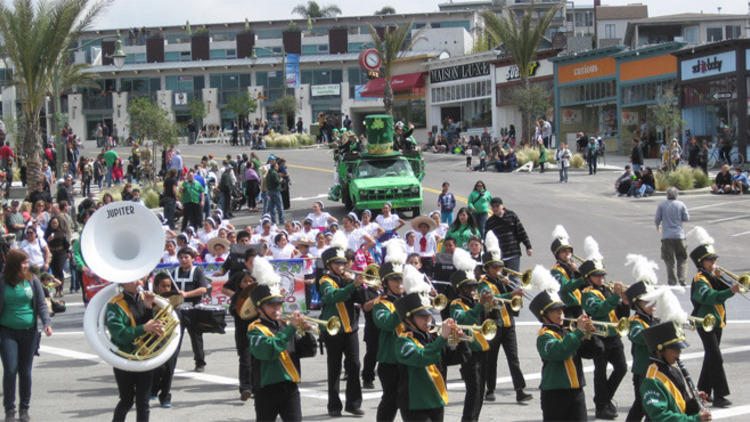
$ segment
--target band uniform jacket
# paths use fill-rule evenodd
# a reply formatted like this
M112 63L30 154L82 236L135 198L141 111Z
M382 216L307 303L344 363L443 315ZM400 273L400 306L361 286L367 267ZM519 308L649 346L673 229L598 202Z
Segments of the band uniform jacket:
M679 369L655 358L651 358L650 363L640 387L641 399L644 410L649 420L664 422L696 422L700 421L698 404L688 392Z
M383 363L397 364L395 345L397 337L404 333L404 325L396 311L394 302L399 298L390 293L379 296L374 303L372 313L374 325L379 329L377 361Z
M550 271L553 276L561 285L559 295L564 304L569 307L582 305L582 295L581 290L584 286L584 282L578 271L573 271L568 264L557 261L550 269Z
M702 269L695 275L691 288L691 299L694 309L691 315L703 318L710 312L716 317L717 327L724 327L726 323L726 312L724 304L726 300L734 295L726 284L721 281L714 275Z
M620 296L615 294L606 286L596 286L590 285L583 290L582 299L582 305L584 310L594 321L617 323L620 316L627 317L629 313L629 308L621 302ZM613 327L608 327L607 332L607 337L620 337Z
M513 287L502 280L492 277L487 274L481 277L477 290L480 295L486 291L490 291L495 297L510 300L512 296ZM515 312L510 309L510 304L506 302L499 303L500 309L494 309L490 312L488 317L497 321L499 327L513 327L515 324L514 317L518 316L518 312Z
M659 320L650 315L640 312L636 312L630 319L630 330L628 336L631 342L631 353L633 357L633 361L631 371L634 374L644 376L647 369L650 363L650 354L643 335L643 331L651 326L659 323Z
M544 323L538 334L537 341L537 349L543 363L542 376L540 388L542 390L577 389L585 387L585 382L579 350L581 346L584 335L583 331L577 329L572 332L560 325Z
M294 326L260 317L248 326L248 336L250 344L250 350L255 361L260 363L257 371L253 371L256 378L254 382L256 388L262 388L268 385L288 381L300 383L300 366L299 359L303 357L314 356L316 344L311 334L298 335ZM257 368L254 362L253 369Z
M361 291L358 290L356 285L350 281L329 272L320 278L319 282L322 307L320 318L326 320L333 316L337 316L340 320L342 325L341 329L345 333L349 333L357 331L358 327L355 310L355 303L361 303Z
M450 303L450 316L455 320L458 325L479 325L483 320L484 306L477 301L466 297L462 295L460 295ZM483 352L489 350L489 343L479 331L475 330L473 334L475 340L468 345L472 352Z
M151 319L152 315L152 311L145 306L141 294L132 295L125 292L118 294L111 299L106 307L106 324L112 341L123 353L131 353L137 348L132 342L139 336L146 333L143 325Z
M397 338L394 345L398 363L403 366L406 379L401 382L399 389L399 407L411 410L434 409L448 405L448 396L445 381L439 368L441 361L444 347L447 343L443 337L434 334L408 330Z

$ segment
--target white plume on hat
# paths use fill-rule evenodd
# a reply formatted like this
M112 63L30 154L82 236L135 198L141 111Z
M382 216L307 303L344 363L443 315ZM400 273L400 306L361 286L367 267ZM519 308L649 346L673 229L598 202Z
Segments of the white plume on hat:
M331 239L330 247L337 247L346 250L348 245L348 240L345 234L340 230L338 230L333 236L332 241Z
M568 233L562 225L558 224L559 225L556 225L552 233L553 240L554 239L558 239L561 243L566 244L570 244L569 237Z
M697 247L701 245L714 245L714 239L709 235L705 229L700 226L696 226L691 230L687 233L688 242L691 246L693 248Z
M466 272L467 278L474 279L474 270L479 263L478 263L470 256L469 252L463 249L457 248L454 252L452 258L453 264L456 269L457 270Z
M672 322L680 324L685 323L688 319L688 313L682 309L679 301L673 292L672 286L662 286L641 296L640 299L648 303L649 306L654 306L654 316L658 318L663 322Z
M657 284L658 280L656 272L659 268L657 263L640 254L627 254L626 259L625 266L633 266L632 271L633 279L637 282L642 281L648 286L653 286Z
M485 238L485 248L487 252L489 252L494 260L501 260L502 252L499 244L499 240L492 230L488 230L487 234Z
M276 295L280 295L280 283L281 279L274 269L271 263L266 258L258 256L253 259L253 269L251 275L256 280L259 285L268 285L271 293Z
M405 265L403 273L403 287L406 294L416 293L427 294L431 291L431 287L424 279L424 275L411 265Z
M399 238L393 238L383 243L383 245L386 249L386 255L383 262L388 262L396 266L402 266L406 263L408 254L407 253L407 246L404 240Z
M542 291L547 291L551 296L553 292L556 296L560 287L559 283L552 275L549 270L540 265L536 265L532 271L530 283L530 288Z
M603 268L603 256L600 252L598 242L591 236L587 236L584 241L584 256L586 260L593 261L596 265L597 268Z

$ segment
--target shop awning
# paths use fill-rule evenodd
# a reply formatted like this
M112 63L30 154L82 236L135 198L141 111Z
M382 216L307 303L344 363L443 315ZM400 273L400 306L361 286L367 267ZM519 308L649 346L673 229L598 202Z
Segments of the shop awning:
M404 91L409 91L413 89L424 87L424 77L427 72L419 72L413 73L391 76L391 84L393 92ZM362 97L382 97L385 89L385 82L384 78L378 78L369 81L366 85L361 94Z

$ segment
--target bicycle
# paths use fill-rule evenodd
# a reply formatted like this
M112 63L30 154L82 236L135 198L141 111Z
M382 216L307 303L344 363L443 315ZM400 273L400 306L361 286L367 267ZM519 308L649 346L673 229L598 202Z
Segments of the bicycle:
M708 168L714 168L726 162L721 156L721 148L717 147L717 145L713 144L708 160ZM732 165L736 166L745 163L745 157L741 154L736 146L733 146L730 152L730 158Z

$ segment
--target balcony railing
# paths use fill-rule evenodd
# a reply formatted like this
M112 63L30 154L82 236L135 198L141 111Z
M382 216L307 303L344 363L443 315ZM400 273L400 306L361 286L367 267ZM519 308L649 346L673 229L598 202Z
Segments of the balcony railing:
M96 112L111 112L113 108L113 101L111 93L107 93L103 94L97 94L87 95L83 97L82 102L83 113Z

